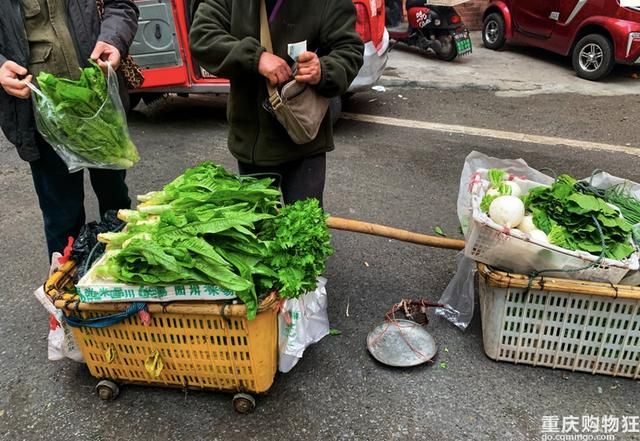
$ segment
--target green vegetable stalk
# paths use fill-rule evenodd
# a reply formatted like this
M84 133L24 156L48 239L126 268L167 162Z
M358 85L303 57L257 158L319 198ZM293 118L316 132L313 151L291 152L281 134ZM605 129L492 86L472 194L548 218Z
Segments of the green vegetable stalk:
M498 188L499 188L501 184L504 180L507 175L508 174L504 171L500 169L489 169L487 173L488 177L491 187Z
M116 106L109 95L107 82L101 69L93 61L91 66L83 69L78 80L59 78L51 74L43 72L38 75L37 80L40 91L35 97L37 110L36 115L39 130L49 142L71 154L70 162L109 168L126 169L134 165L139 159L137 150L129 136L125 116Z

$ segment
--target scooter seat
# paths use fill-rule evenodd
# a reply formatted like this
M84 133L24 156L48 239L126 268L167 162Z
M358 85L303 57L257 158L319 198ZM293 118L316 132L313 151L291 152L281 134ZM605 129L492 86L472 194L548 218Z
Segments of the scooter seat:
M424 7L428 6L425 4L428 3L424 0L407 0L406 3L406 8L407 10L413 7Z

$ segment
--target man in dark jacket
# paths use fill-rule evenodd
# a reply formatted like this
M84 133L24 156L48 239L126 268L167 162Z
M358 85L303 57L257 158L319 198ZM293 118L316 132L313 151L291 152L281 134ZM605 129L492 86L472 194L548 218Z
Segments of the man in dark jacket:
M65 164L36 131L29 89L25 83L32 80L39 72L45 71L60 76L78 78L82 67L86 67L90 57L106 68L107 62L116 68L128 50L137 30L138 9L132 0L104 0L104 18L100 21L95 0L7 0L0 18L0 124L7 139L16 146L19 156L30 163L35 188L43 215L49 254L63 249L69 236L76 236L85 221L83 172L69 173ZM108 210L131 207L124 171L90 169L90 180L97 197L101 216Z
M304 145L295 144L281 125L263 106L267 93L265 78L273 85L281 85L289 80L292 74L287 48L289 43L307 41L307 52L302 53L297 60L296 80L309 84L320 94L329 97L339 97L345 93L362 65L363 44L355 29L355 9L351 0L322 0L310 1L288 0L266 0L274 54L268 53L260 43L260 0L201 0L190 33L190 43L192 52L202 66L213 73L231 80L231 91L227 113L230 124L229 149L238 161L240 173L278 172L283 177L281 185L286 204L310 196L322 201L325 179L326 153L334 148L332 127L329 113L325 118L316 139Z

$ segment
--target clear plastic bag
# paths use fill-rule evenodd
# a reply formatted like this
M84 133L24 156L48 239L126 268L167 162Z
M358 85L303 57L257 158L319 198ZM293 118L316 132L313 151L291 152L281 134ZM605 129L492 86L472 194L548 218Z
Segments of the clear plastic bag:
M54 149L67 166L71 173L84 168L119 169L128 169L139 160L138 151L130 138L125 114L120 97L117 75L109 64L107 79L97 65L84 69L81 78L77 81L57 78L47 74L41 74L37 77L39 89L32 84L28 84L32 91L35 119L39 133Z
M472 320L474 312L475 290L475 281L476 265L474 261L464 255L464 252L459 252L456 258L457 262L457 271L440 298L439 303L446 305L446 308L436 308L436 314L444 318L462 330L466 329Z

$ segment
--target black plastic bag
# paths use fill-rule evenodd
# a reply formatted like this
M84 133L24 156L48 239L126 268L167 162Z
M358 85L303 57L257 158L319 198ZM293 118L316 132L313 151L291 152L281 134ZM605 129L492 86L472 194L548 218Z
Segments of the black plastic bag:
M124 222L117 218L117 210L110 210L105 213L101 222L91 222L83 226L73 244L71 256L76 262L78 267L78 271L76 275L76 283L86 273L91 266L104 252L105 248L105 244L98 242L97 238L98 234L108 232L120 230L124 226Z

